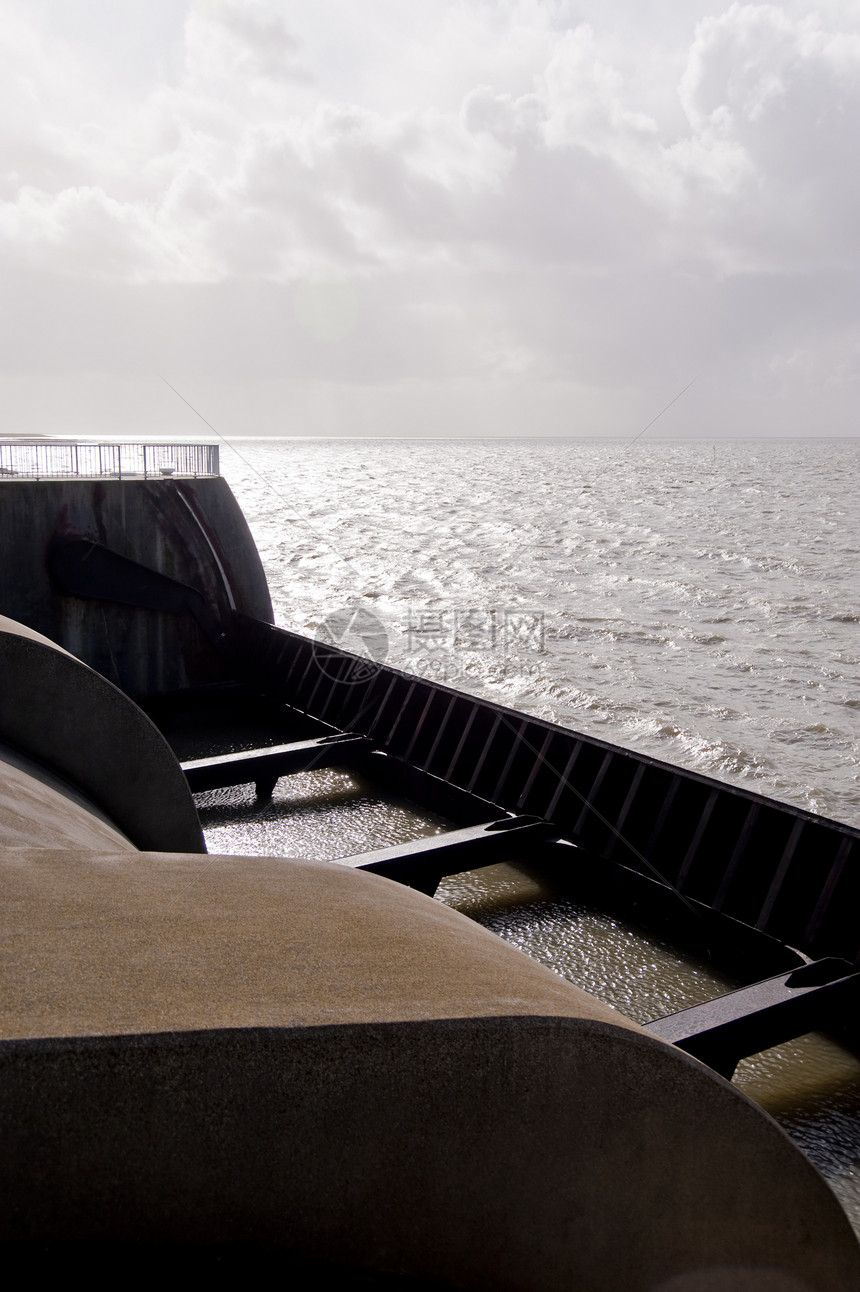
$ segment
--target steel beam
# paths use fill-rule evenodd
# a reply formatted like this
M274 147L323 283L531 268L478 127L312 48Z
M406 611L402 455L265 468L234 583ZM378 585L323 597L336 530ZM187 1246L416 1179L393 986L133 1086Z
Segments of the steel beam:
M860 975L848 962L834 958L827 958L764 980L712 1000L646 1024L649 1033L682 1048L730 1080L740 1059L835 1023L860 1001Z
M530 847L554 836L553 827L539 818L510 816L490 823L463 828L343 859L342 863L379 874L433 896L442 877L496 862L521 858L523 847Z
M181 765L191 790L195 792L254 782L259 798L270 798L280 776L308 770L348 764L351 759L368 752L374 747L368 738L347 733L339 733L324 737L201 759L185 761Z

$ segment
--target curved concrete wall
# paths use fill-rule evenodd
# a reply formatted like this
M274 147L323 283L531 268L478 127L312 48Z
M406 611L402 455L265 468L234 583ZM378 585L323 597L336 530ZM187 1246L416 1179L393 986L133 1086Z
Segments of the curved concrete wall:
M192 796L174 754L155 726L128 697L104 678L60 648L0 616L0 739L71 785L87 799L137 847L205 853L205 846ZM30 842L47 842L36 817ZM58 812L66 810L55 801Z
M99 811L92 802L38 764L0 743L0 847L88 848L96 851L137 850Z
M461 1288L625 1292L846 1292L860 1285L860 1256L844 1215L822 1180L776 1125L733 1087L443 905L378 877L325 863L252 858L29 852L0 858L6 931L18 950L2 1008L2 1100L7 1148L0 1162L0 1238L269 1243L301 1257L399 1272Z
M0 549L5 554L0 576L0 611L50 637L132 695L144 696L222 680L233 672L228 659L213 648L192 617L68 595L59 592L48 575L48 553L53 541L72 538L92 540L123 556L198 590L215 610L226 616L233 609L271 623L272 609L264 572L245 518L223 478L184 479L175 478L147 480L6 480L0 483Z

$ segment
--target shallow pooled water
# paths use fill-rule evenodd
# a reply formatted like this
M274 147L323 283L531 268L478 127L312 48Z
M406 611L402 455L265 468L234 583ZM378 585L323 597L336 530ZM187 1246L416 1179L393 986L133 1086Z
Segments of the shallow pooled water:
M636 927L563 897L535 871L524 865L503 863L448 877L441 882L436 897L469 916L562 976L640 1023L713 998L738 984ZM195 795L209 851L245 855L300 856L329 861L443 831L447 824L402 801L393 801L350 772L326 768L280 779L271 803L259 803L250 784ZM778 1120L825 1175L860 1235L860 1061L827 1037L811 1035L740 1062L734 1082Z
M533 873L516 866L502 865L449 877L440 886L437 895L567 979L641 1024L705 1001L738 985L637 928L554 895ZM860 1237L860 1059L828 1037L812 1034L740 1061L732 1081L775 1118L821 1171L840 1200Z
M353 773L333 768L305 772L279 779L270 803L257 801L253 783L194 795L209 852L236 855L297 856L321 860L335 860L440 832L445 826L440 820L381 794Z

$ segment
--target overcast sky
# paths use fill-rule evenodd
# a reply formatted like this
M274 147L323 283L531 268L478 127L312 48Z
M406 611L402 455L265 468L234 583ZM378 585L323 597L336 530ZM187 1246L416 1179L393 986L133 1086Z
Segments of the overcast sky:
M197 435L207 429L163 382L168 380L223 434L634 435L693 379L696 383L654 426L653 435L856 435L859 426L860 0L750 4L695 0L0 0L0 266L3 284L0 383L6 432Z

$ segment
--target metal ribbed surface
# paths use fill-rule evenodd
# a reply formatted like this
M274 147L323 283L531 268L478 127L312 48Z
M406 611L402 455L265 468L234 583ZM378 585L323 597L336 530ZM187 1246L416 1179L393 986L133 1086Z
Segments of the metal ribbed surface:
M860 932L856 918L860 888L860 831L583 735L367 661L251 619L236 616L236 649L257 686L333 726L369 735L379 748L504 809L548 818L560 832L595 855L662 878L688 896L815 956L838 955L860 963Z

